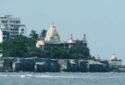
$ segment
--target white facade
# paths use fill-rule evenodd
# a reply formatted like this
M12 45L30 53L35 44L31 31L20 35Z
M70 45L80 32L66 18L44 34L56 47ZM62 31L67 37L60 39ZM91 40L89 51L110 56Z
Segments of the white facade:
M118 59L114 53L110 58L109 60L109 64L110 68L117 68L121 66L122 64L122 60Z
M23 28L23 32L25 32L25 25L23 25L22 26L21 21L19 17L14 17L10 15L6 15L2 17L0 17L0 21L2 25L3 24L5 28L2 30L8 32L9 34L9 38L13 39L19 35L20 35L20 29ZM3 36L4 38L4 35ZM6 36L6 35L5 34L5 36Z
M3 41L3 33L1 27L0 29L0 43L4 42Z
M3 31L1 31L5 28L3 24L0 22L0 43L4 42L3 41Z
M75 43L74 38L73 40L73 35L71 33L71 35L67 42L70 43Z
M3 41L3 34L2 29L2 25L0 23L0 45ZM2 47L0 47L0 57L2 57Z
M26 29L25 25L23 25L19 27L19 35L25 35L26 31Z
M60 40L59 34L58 33L56 29L56 26L54 25L52 25L48 30L47 32L44 40L38 40L36 43L36 47L39 48L44 45L47 44L57 44L61 43Z
M56 26L54 25L52 25L47 32L45 39L46 44L47 43L56 44L60 43L60 38L58 33L56 29Z
M38 40L36 43L36 47L39 48L45 44L43 40Z

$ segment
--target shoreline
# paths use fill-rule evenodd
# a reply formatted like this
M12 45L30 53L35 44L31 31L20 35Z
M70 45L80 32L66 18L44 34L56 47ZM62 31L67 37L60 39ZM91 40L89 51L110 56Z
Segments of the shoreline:
M102 73L103 71L103 73L108 72L125 72L125 67L123 66L116 67L115 65L115 67L111 67L108 61L106 60L95 60L89 59L91 60L77 59L56 59L40 58L14 58L10 57L12 58L4 58L0 60L0 72L33 72L37 73L37 72L41 73L50 72L56 73L54 72L71 72L75 73L78 72L85 73L89 72L94 73L98 72Z

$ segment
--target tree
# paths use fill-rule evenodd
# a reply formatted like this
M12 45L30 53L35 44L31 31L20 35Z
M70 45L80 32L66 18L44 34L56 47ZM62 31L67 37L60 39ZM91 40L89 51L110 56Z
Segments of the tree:
M67 49L66 49L62 47L52 47L50 51L51 56L49 57L54 58L67 59L71 58L70 57L68 52Z
M44 58L46 56L44 51L42 49L34 47L33 47L29 49L28 52L28 56L31 57L37 57Z
M15 39L9 40L4 40L3 45L2 43L3 57L22 57L20 58L25 57L36 57L34 56L41 57L45 57L45 51L44 53L43 49L39 48L36 48L35 44L35 40L34 39L23 36L20 36Z
M69 52L71 57L74 58L79 59L77 58L88 59L90 58L90 53L89 48L85 46L78 43L73 47L69 49Z
M37 40L38 39L38 35L35 30L31 30L30 37L33 39Z
M43 29L41 32L39 37L41 38L39 39L44 39L46 35L47 30Z
M6 57L26 57L27 55L27 49L25 44L23 40L15 39L11 40L5 40L3 43L2 48L3 52L2 50L3 54L3 56Z

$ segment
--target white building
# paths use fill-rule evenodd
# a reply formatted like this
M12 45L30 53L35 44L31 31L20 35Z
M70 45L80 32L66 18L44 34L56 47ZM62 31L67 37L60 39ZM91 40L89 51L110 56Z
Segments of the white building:
M36 43L36 47L39 48L44 45L47 44L57 44L61 43L59 34L58 33L56 29L56 26L55 25L51 25L46 34L45 40L38 40Z
M115 69L119 68L122 64L122 60L117 58L115 54L114 54L110 57L109 62L109 64L110 68Z
M59 44L60 42L60 37L56 29L56 27L57 26L54 25L50 26L49 30L48 30L45 38L45 42L48 43L55 44Z
M3 42L3 34L2 29L0 24L0 44ZM2 47L0 46L0 57L2 57Z
M0 43L4 42L3 41L3 33L0 25Z
M38 40L36 43L36 47L39 48L45 44L46 43L42 40Z
M19 17L14 17L10 15L6 15L2 17L0 17L0 23L4 25L4 29L2 29L3 31L3 39L8 39L9 38L13 39L19 35L22 34L24 34L26 28L24 24L23 26L21 23L21 21Z
M73 39L73 35L71 34L69 39L68 39L67 43L75 43L75 40Z

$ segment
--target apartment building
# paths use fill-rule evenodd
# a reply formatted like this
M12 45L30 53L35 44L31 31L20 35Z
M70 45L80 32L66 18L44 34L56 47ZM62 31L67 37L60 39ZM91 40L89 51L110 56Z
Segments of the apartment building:
M10 39L15 39L17 36L22 35L25 33L26 27L24 24L21 24L21 21L19 17L15 17L11 15L6 15L2 17L0 17L0 23L2 26L2 28L1 28L3 32L3 40Z

